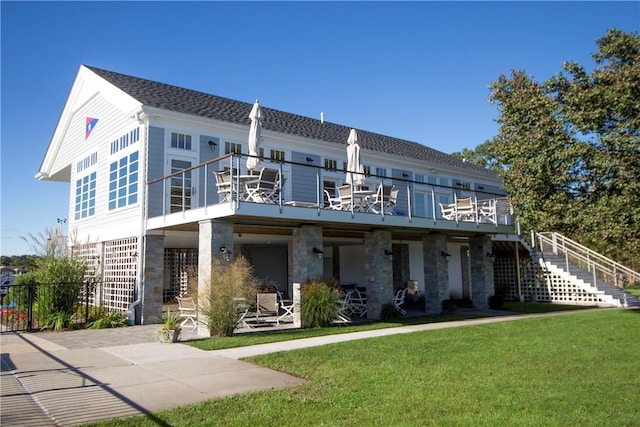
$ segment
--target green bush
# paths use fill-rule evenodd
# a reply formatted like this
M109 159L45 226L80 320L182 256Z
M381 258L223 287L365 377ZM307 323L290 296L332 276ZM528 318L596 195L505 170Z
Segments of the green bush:
M339 301L339 292L337 285L333 279L315 279L304 283L301 287L301 318L302 324L308 327L322 327L327 326L335 319Z
M495 310L499 310L503 308L504 304L504 300L503 296L499 295L494 295L490 297L489 298L489 308Z
M253 275L252 267L244 257L240 256L231 262L227 262L221 259L215 259L212 264L211 280L204 287L204 291L198 295L198 309L207 319L207 325L211 336L232 336L242 313L239 309L238 301L242 300L250 304L256 302L256 294L260 284Z
M84 277L87 267L85 261L70 257L48 257L38 260L38 268L33 272L35 281L39 286L35 298L35 302L37 309L37 315L42 329L60 330L70 328L73 322L78 305L78 300L83 284Z
M443 301L442 302L442 310L445 312L454 313L457 308L457 301L454 299L447 299Z
M381 311L381 320L384 322L389 322L394 321L400 318L400 313L395 304L391 303L387 303L382 306Z
M86 327L90 329L96 329L113 328L124 327L128 326L128 321L126 317L123 312L117 311L113 311L109 312L103 307L98 307L102 313L102 314L86 323Z

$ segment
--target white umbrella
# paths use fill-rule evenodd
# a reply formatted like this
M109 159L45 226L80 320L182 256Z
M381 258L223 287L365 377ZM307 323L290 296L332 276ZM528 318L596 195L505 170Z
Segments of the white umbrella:
M260 141L262 124L261 123L262 116L261 115L261 111L258 100L256 100L249 115L251 122L248 140L249 156L257 156L258 145ZM248 157L247 159L246 166L248 170L253 170L258 167L259 161L257 157Z
M346 182L355 185L363 185L365 179L363 166L360 162L360 148L357 142L357 134L355 129L351 129L348 139L347 154L348 161L347 166Z

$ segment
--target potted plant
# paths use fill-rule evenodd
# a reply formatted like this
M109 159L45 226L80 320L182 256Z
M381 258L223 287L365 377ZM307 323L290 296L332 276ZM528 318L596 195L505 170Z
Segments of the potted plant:
M167 316L164 320L162 325L158 331L159 338L161 342L170 343L177 342L180 334L181 333L180 320L179 316L168 311Z

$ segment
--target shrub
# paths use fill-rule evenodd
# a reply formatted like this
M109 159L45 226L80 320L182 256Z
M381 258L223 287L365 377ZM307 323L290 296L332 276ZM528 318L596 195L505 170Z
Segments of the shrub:
M331 279L314 279L304 283L301 288L301 320L303 324L308 327L321 327L328 326L336 317L336 311L338 307L339 297L339 292L335 280Z
M52 285L46 287L40 286L35 299L38 310L38 316L41 321L41 328L46 329L62 330L70 327L74 318L77 309L79 297L87 267L84 261L70 257L48 257L38 260L38 268L33 272L36 283L43 285Z
M391 303L387 303L382 306L381 311L381 321L388 322L393 321L399 319L400 313L395 304Z
M455 299L447 299L442 301L442 308L444 312L448 312L450 313L454 312L457 308L457 303Z
M489 308L495 310L499 310L503 308L504 304L504 298L500 295L494 295L490 297L489 298Z
M198 308L207 318L207 325L211 336L232 336L241 315L237 301L241 299L248 302L255 302L259 283L253 275L252 267L244 257L239 256L231 262L227 262L221 259L215 259L212 263L212 272L210 281L205 285L204 290L198 296Z
M111 328L124 327L128 326L128 321L126 317L122 312L118 311L114 311L108 312L102 307L98 307L99 311L102 312L98 317L86 323L86 327L90 329L98 329Z

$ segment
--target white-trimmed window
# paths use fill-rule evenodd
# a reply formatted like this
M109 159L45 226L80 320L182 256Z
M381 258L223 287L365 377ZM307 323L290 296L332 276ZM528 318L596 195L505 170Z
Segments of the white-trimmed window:
M386 168L376 167L376 175L383 177L386 177L387 175L387 170Z
M138 150L110 164L109 175L109 187L108 210L113 210L137 203L138 187L138 173L139 157Z
M337 161L338 160L325 158L324 161L324 166L327 171L337 171Z
M415 182L421 183L425 183L425 175L423 174L415 174L415 179L414 177Z
M285 151L272 149L270 151L270 159L275 162L284 162L285 160Z
M74 207L74 219L77 220L95 215L96 183L96 172L89 173L90 174L76 180L75 202Z
M225 143L225 154L233 153L240 154L242 153L242 146L240 143L226 142Z
M192 150L192 135L176 132L171 132L171 136L170 147L174 148L186 150Z

